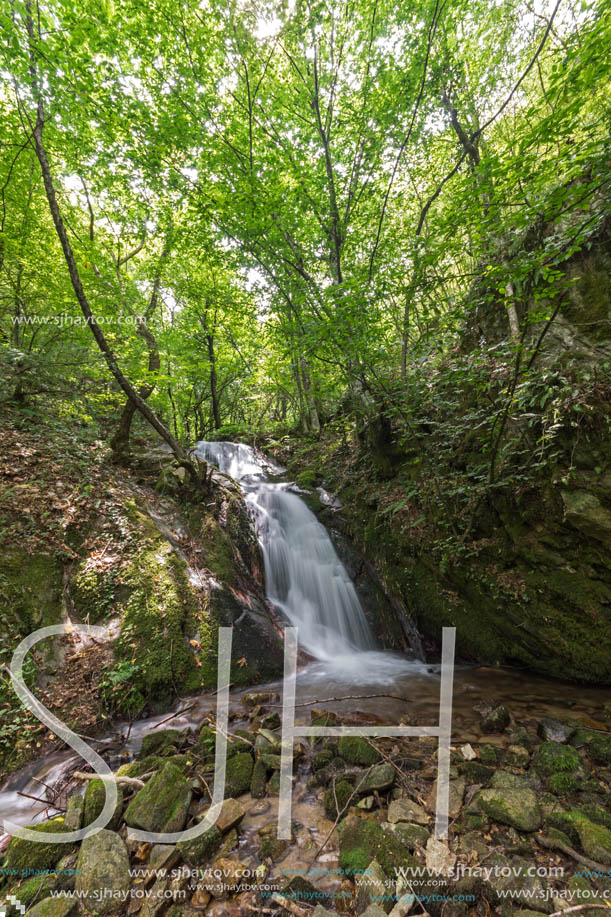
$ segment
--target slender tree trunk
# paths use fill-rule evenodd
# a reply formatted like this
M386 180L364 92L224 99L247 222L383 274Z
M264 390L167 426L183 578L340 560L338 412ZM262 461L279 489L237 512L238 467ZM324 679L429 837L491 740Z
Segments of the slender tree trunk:
M32 87L37 103L36 119L32 133L33 144L41 169L45 191L54 225L60 242L76 298L86 322L89 327L113 377L135 407L170 447L175 456L189 471L193 477L198 478L196 470L188 458L185 450L138 393L119 367L116 357L95 319L84 290L74 255L59 207L51 170L43 140L44 110L35 61L35 36L30 4L26 8L26 23L30 44L30 70Z
M221 422L219 401L217 387L216 361L214 347L214 340L212 334L207 334L207 344L210 369L210 382L212 409L215 428L216 431L222 426Z
M162 252L151 295L144 317L139 322L137 328L138 333L146 342L149 352L148 371L151 375L150 381L142 385L138 391L139 396L146 402L154 390L156 383L154 377L158 374L160 367L160 356L157 341L148 324L157 307L163 267L169 255L171 243L169 235ZM128 461L130 454L130 438L132 422L137 409L133 401L128 398L123 409L118 428L111 440L114 461L121 462Z

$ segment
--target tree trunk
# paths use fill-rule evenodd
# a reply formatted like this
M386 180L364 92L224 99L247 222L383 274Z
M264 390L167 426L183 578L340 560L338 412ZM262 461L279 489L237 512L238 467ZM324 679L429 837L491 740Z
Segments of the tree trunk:
M43 140L44 111L36 67L34 46L35 42L34 29L30 5L27 6L26 25L30 43L30 70L32 87L37 104L36 120L32 133L33 144L41 169L45 191L54 225L61 245L71 281L78 304L111 373L134 406L170 447L175 456L187 469L193 478L199 478L194 465L188 458L185 450L138 393L119 367L117 360L93 314L83 287L74 255L60 211L52 175Z
M213 335L207 333L207 342L210 370L210 382L212 409L214 422L214 429L217 430L222 426L221 422L219 401L217 388L216 360L215 356Z

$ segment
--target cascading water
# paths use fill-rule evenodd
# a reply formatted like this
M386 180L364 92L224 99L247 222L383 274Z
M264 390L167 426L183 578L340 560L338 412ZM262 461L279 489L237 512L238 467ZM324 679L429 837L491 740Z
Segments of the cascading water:
M315 659L331 665L336 670L348 670L358 677L368 674L374 682L385 679L415 665L422 669L421 665L398 655L379 652L354 586L332 543L327 531L298 495L291 491L292 484L271 482L267 475L284 471L250 447L240 443L202 441L196 445L197 454L239 482L255 514L256 526L265 564L267 597L292 625L298 628L299 644Z

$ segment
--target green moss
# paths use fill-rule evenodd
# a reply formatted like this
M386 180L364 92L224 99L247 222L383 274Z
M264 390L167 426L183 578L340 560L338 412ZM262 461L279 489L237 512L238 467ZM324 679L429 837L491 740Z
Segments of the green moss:
M317 483L317 473L312 469L308 469L298 474L295 479L295 483L301 488L306 489L310 489L315 487Z
M266 782L268 769L263 761L257 760L254 765L251 779L250 790L252 797L257 799L262 798L266 795Z
M314 754L311 759L311 767L314 772L316 772L329 765L335 756L332 749L326 748Z
M560 795L574 795L580 788L581 782L569 773L556 773L549 776L546 782L547 788L553 793Z
M605 865L611 865L611 831L603 826L594 823L582 816L576 818L576 828L581 845L585 853L595 861Z
M225 798L231 798L239 796L248 791L250 787L254 766L253 759L250 753L240 752L227 760L226 769Z
M88 783L85 794L84 815L83 826L86 827L92 824L98 817L101 813L104 807L106 796L104 782L101 780L93 780ZM123 787L117 784L117 803L113 814L110 821L106 826L107 830L116 831L120 825L123 808Z
M168 762L138 793L126 808L124 819L128 825L148 831L161 832L181 831L186 823L188 809L191 799L191 793L187 783L180 770L174 765Z
M577 752L573 747L548 741L543 743L537 750L532 761L532 769L540 775L545 776L562 773L581 773L583 769L582 763Z
M344 736L339 739L338 748L339 756L350 764L367 766L375 764L380 760L380 754L364 738L357 736Z
M167 729L165 730L157 731L145 736L142 742L139 754L139 758L146 757L153 755L166 756L169 754L174 754L182 739L183 735L179 730Z
M49 897L54 884L52 877L44 876L34 876L26 881L15 890L14 894L25 907L29 907L35 902L39 902Z
M280 839L273 835L269 835L261 839L258 851L260 859L271 859L274 863L280 860L287 854L289 846L289 841Z
M326 815L330 820L335 820L339 814L343 812L353 794L354 790L350 783L344 780L339 780L325 792L323 802Z
M589 743L589 751L594 761L601 764L611 764L611 740L596 733Z
M129 596L123 608L121 633L115 644L117 659L129 660L136 666L130 685L144 696L152 709L167 709L177 691L182 694L195 693L202 683L194 656L188 647L186 636L196 632L195 622L200 612L193 592L188 581L186 565L163 538L157 537L136 554L120 575L120 583L129 589ZM204 653L210 651L199 630L200 644Z
M13 836L7 851L5 865L9 868L24 870L31 869L52 869L62 857L71 852L72 846L65 843L42 843ZM63 818L59 817L46 822L28 826L29 829L37 832L64 833L69 833L70 829L65 826Z
M113 568L101 571L96 570L88 564L87 558L71 579L70 586L71 597L78 617L82 620L87 620L92 624L96 624L108 617L112 613L115 601L115 572Z
M393 837L386 834L379 824L360 817L349 817L340 823L338 831L340 850L339 865L348 876L364 872L374 858L378 861L388 876L396 877L396 869L417 864L407 848Z
M166 762L163 758L156 756L149 756L149 757L128 763L120 767L117 772L117 776L141 777L145 774L160 770Z
M579 836L576 827L574 814L564 811L557 811L547 815L545 819L545 829L548 831L554 829L569 837L571 846L575 846L579 844Z
M458 770L461 775L465 777L468 782L475 784L487 785L494 774L493 768L487 767L476 761L465 761L458 764Z
M216 826L213 826L199 836L187 841L180 841L177 846L178 851L186 862L192 866L197 866L205 864L216 852L221 847L222 841L222 837L221 833Z
M485 744L480 746L479 751L480 760L481 764L491 767L494 767L497 763L497 750L491 745Z

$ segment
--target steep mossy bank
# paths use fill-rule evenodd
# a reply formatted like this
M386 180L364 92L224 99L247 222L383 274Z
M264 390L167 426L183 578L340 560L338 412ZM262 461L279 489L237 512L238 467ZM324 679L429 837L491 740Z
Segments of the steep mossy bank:
M457 627L458 654L466 659L523 666L547 675L584 682L608 683L611 678L611 574L608 555L611 544L611 431L609 425L611 350L600 324L609 322L608 280L611 266L611 241L605 228L563 266L562 279L546 289L544 300L535 288L520 309L539 308L542 320L531 328L529 349L512 348L506 341L506 315L489 307L491 293L483 278L474 287L457 348L453 355L425 356L402 386L411 386L410 417L398 413L390 402L380 406L379 417L346 415L330 420L319 437L294 435L267 437L260 444L275 454L305 488L320 485L337 494L343 506L340 512L318 505L325 521L348 536L376 569L389 595L405 605L426 640L438 646L443 625Z
M214 474L207 497L190 493L164 453L145 455L131 471L111 466L102 443L54 435L54 426L41 423L37 430L5 425L0 473L6 484L0 545L2 662L8 663L20 639L48 624L73 623L74 634L43 641L28 655L24 671L30 687L70 728L91 733L106 727L111 716L133 717L169 709L177 699L216 685L218 628L241 622L234 632L231 679L233 684L251 684L280 674L282 651L265 603L258 547L241 493L226 477ZM54 738L18 701L5 675L0 682L0 707L4 716L0 738L0 773L12 770L49 747ZM97 624L107 628L108 640L83 646L78 637L79 624Z

